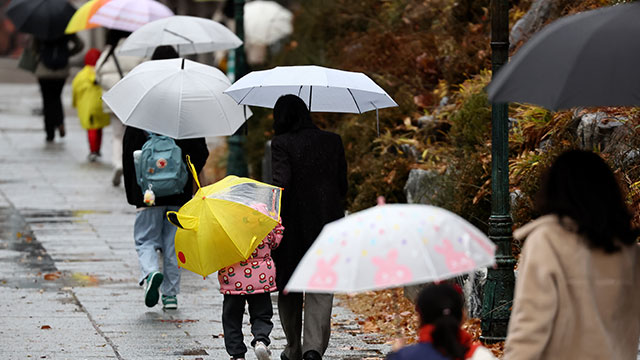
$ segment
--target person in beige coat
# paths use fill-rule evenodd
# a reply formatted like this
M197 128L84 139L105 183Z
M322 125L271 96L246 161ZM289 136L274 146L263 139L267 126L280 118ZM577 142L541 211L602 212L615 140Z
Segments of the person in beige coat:
M504 360L550 359L588 359L629 360L637 358L640 333L640 251L637 241L637 231L631 226L631 216L614 175L605 162L597 155L590 152L573 150L560 155L549 170L543 182L537 206L543 216L519 229L513 235L518 239L525 240L520 259L513 306L505 348Z

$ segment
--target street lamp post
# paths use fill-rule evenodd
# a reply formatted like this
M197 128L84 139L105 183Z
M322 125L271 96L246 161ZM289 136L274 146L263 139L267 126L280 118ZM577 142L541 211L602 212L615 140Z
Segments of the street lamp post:
M245 122L238 130L235 134L229 137L227 142L229 151L227 166L227 174L240 176L244 177L248 176L248 165L246 159L244 146L246 142L246 138L245 134L247 126ZM236 30L236 34L240 39L244 41L244 8L245 0L234 0L234 14ZM235 50L235 72L234 76L236 81L247 73L247 68L244 48L244 44Z
M492 103L492 208L489 223L489 237L497 246L496 259L497 267L488 270L487 280L485 284L482 311L482 340L489 342L497 342L505 339L511 310L515 280L513 271L515 263L511 250L512 230L512 219L510 213L510 209L508 161L509 148L508 139L508 104L504 103ZM492 65L493 77L508 60L509 36L508 0L491 0L491 35Z

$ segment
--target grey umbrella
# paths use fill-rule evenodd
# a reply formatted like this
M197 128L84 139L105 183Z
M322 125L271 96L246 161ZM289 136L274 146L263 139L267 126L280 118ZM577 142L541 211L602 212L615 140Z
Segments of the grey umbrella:
M22 32L33 34L36 38L45 40L54 39L64 35L65 28L76 10L74 7L65 0L12 0L7 9L7 14L15 26Z
M499 103L508 102L519 102L535 104L552 110L563 109L579 106L640 106L640 3L628 3L585 12L563 18L552 23L531 38L496 75L487 89L491 101Z

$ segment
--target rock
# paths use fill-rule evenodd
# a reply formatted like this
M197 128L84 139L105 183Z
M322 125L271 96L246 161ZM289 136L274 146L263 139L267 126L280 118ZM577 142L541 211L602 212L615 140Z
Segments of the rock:
M623 119L617 119L603 112L599 112L595 113L587 113L581 116L577 127L576 134L579 140L580 148L584 150L605 149L610 142L611 136L616 128L624 125Z
M520 202L524 199L524 195L521 190L517 189L512 192L510 192L510 208L513 209L518 208L520 204Z
M409 174L408 179L404 187L404 190L408 203L430 204L437 205L440 203L440 197L444 188L444 175L434 170L412 169Z
M422 127L434 125L436 122L436 120L434 116L432 115L423 115L417 119L419 127L422 128Z
M528 12L514 24L510 33L509 41L510 45L510 51L519 46L522 42L526 42L532 35L544 27L548 22L560 16L562 11L572 0L534 0Z
M487 277L488 271L485 267L485 269L478 270L473 273L466 275L462 278L462 286L468 313L468 316L472 318L480 318L482 313L483 290Z
M412 145L408 144L401 144L400 146L400 150L405 156L414 160L416 160L419 158L420 154L416 148Z
M635 131L629 126L625 125L616 127L612 130L608 140L607 145L603 150L604 153L610 156L616 166L620 168L625 168L637 165L640 161L640 144L636 138Z

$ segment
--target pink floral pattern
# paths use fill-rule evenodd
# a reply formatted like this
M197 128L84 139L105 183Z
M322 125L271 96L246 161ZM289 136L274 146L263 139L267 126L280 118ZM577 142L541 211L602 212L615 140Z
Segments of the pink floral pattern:
M271 257L271 250L276 248L280 243L284 228L282 225L278 224L262 241L248 259L224 268L218 271L218 278L220 285L220 290L221 294L236 295L256 294L277 291L275 280L276 271L275 266Z

